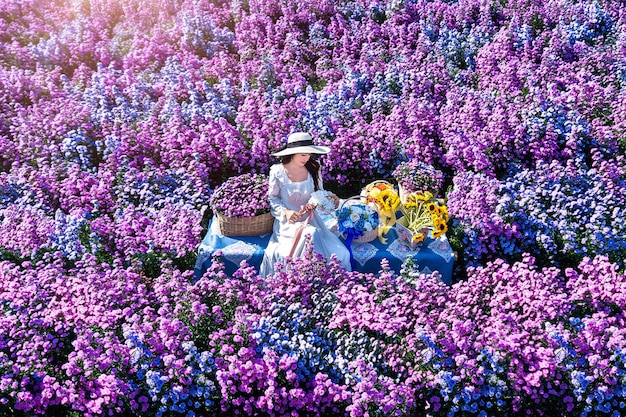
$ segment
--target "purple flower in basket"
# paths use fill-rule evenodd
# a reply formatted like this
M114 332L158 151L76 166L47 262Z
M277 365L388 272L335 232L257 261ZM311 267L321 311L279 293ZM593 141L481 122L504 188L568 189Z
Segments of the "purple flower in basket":
M260 174L254 174L248 173L229 178L223 183L216 188L210 198L210 202L212 210L228 217L251 217L264 214L270 212L270 206L267 198L268 192L268 181L267 176Z
M421 161L417 158L413 158L409 160L401 163L393 170L393 176L406 193L426 191L430 191L435 195L439 194L443 185L444 179L443 173L432 166Z

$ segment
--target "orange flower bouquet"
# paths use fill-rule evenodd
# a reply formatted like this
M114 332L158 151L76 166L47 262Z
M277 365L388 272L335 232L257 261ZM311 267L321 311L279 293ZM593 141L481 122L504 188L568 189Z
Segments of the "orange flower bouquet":
M375 205L379 213L380 225L378 231L378 236L381 243L386 243L384 236L396 222L396 212L400 204L400 198L393 184L383 181L375 181L364 188L361 194L362 198L364 198L366 203Z

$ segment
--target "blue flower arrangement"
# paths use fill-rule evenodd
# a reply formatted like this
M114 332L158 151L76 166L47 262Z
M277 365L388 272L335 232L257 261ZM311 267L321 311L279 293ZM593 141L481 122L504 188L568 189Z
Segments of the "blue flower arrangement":
M351 204L353 205L343 206L336 210L338 229L341 235L345 238L347 243L362 236L367 232L376 230L379 224L379 216L377 210L370 205L360 204Z
M368 237L372 234L377 235L377 230L379 223L379 215L377 210L373 206L365 204L352 204L350 205L343 205L335 211L337 222L337 229L339 233L345 240L345 245L349 251L352 269L356 269L355 263L351 247L352 241L364 236L368 233L366 241L374 240Z

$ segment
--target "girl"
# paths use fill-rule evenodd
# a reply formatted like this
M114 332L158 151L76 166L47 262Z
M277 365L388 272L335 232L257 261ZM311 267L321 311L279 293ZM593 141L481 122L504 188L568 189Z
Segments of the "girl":
M329 259L331 254L335 254L346 269L350 270L350 256L348 250L340 239L327 228L322 219L313 206L307 204L312 193L318 190L323 190L322 178L320 172L320 164L312 158L312 154L326 154L331 150L324 146L315 146L310 135L304 132L297 132L290 135L286 147L273 155L281 158L281 162L272 166L269 175L269 193L268 197L274 221L273 232L265 252L264 257L260 270L260 275L265 276L274 272L274 264L289 256L293 243L295 233L299 226L298 222L304 221L311 211L313 215L309 223L315 227L312 237L314 250ZM337 205L339 200L337 196L331 195Z

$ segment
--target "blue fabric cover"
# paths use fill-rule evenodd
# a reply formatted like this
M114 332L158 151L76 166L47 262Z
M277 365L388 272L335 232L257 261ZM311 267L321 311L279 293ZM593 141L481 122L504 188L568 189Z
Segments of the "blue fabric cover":
M443 282L450 285L452 281L454 254L445 236L438 239L426 238L421 246L412 251L398 239L396 231L393 227L386 236L387 244L380 243L378 239L367 243L353 242L351 246L357 271L377 273L380 269L380 263L383 258L387 259L391 268L399 272L402 262L408 257L412 257L421 272L428 273L437 271L441 274ZM194 270L194 274L197 280L201 277L211 264L211 257L216 250L221 250L225 261L225 272L230 276L239 266L240 262L244 260L258 270L263 258L263 254L271 235L230 237L219 235L216 221L212 220L207 232L199 247L198 255Z

